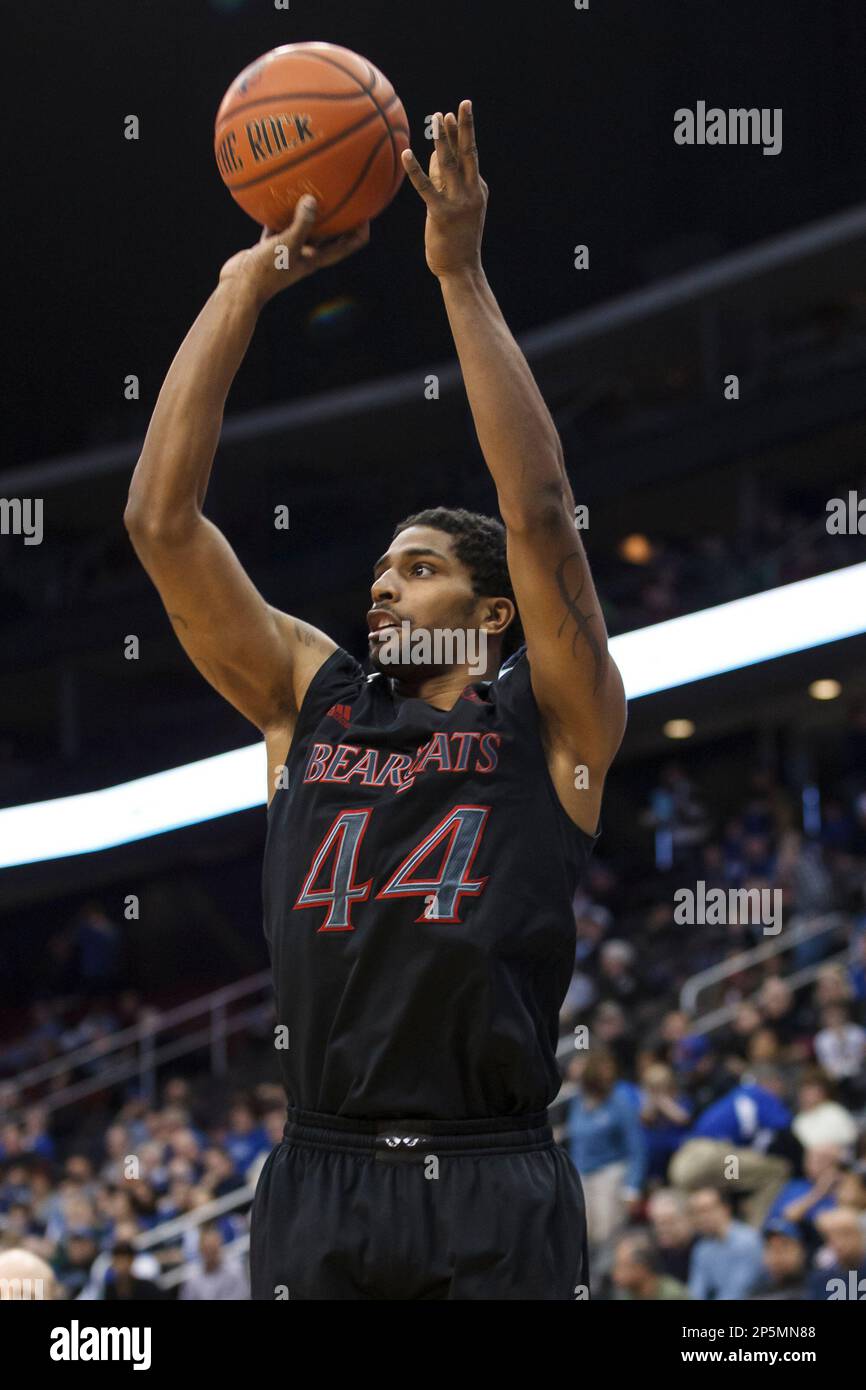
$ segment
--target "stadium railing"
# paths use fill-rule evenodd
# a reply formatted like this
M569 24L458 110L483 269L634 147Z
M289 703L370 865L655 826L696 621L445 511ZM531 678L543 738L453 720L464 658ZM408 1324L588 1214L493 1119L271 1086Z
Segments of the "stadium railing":
M680 1008L692 1018L692 1032L706 1033L724 1025L734 1017L739 1006L738 1002L722 1006L697 1017L698 1000L701 994L731 977L773 958L796 950L803 944L852 924L844 914L837 912L800 920L794 919L780 935L746 951L741 952L693 975L683 985L680 995ZM784 976L785 982L791 989L798 989L814 980L826 965L848 958L848 946L843 950Z
M166 1063L207 1047L213 1075L224 1075L227 1069L227 1039L242 1029L260 1023L273 1010L271 972L263 971L166 1011L153 1011L145 1020L118 1033L83 1046L20 1073L14 1080L22 1109L36 1103L47 1112L58 1111L137 1075L140 1094L152 1102L155 1098L157 1070ZM92 1074L52 1091L51 1084L68 1072L97 1066ZM208 1016L205 1025L171 1038L160 1045L159 1039L204 1016ZM241 1000L256 999L252 1005L233 1012L231 1008Z

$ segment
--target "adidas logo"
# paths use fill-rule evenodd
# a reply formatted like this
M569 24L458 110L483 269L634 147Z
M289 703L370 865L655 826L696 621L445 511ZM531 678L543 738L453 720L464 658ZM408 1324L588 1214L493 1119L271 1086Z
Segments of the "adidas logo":
M341 724L344 728L348 728L352 711L352 707L347 705L335 704L328 711L328 716L334 719Z

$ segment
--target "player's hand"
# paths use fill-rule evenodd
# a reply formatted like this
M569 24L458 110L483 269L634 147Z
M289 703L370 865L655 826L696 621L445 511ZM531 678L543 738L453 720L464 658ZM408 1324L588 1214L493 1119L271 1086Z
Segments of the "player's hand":
M427 175L410 149L402 157L407 176L425 203L427 210L425 241L427 263L433 274L440 278L470 270L479 270L481 265L481 245L489 188L480 176L471 102L462 101L456 119L453 113L436 113L434 120L435 146Z
M251 287L258 303L262 305L278 293L321 269L338 263L368 243L370 234L369 222L341 236L317 244L309 240L315 221L317 206L315 198L306 196L299 201L291 225L279 233L265 227L257 245L239 252L223 265L220 275L220 283L236 280Z

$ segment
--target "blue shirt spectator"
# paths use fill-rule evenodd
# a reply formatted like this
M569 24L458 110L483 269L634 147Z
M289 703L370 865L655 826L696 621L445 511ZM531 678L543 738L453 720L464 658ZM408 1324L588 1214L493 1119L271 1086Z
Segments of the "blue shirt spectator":
M791 1203L800 1199L813 1189L814 1183L807 1178L795 1178L786 1183L775 1199L767 1214L767 1222L786 1219L784 1215L785 1208ZM803 1219L810 1222L822 1211L833 1209L837 1204L836 1198L831 1194L826 1194L815 1201L807 1210Z
M793 1120L792 1111L771 1091L757 1084L744 1084L736 1087L698 1116L689 1138L708 1138L728 1141L735 1145L765 1151L777 1132L789 1129Z
M700 1239L696 1242L691 1258L689 1281L689 1292L693 1298L705 1300L733 1300L746 1298L757 1284L762 1274L762 1242L757 1231L744 1223L731 1220L724 1234Z
M662 1064L655 1063L646 1070L640 1092L641 1127L647 1151L647 1176L665 1180L670 1158L679 1147L688 1131L693 1117L693 1105L688 1095L677 1092L678 1081L672 1069Z
M640 1192L646 1177L646 1147L634 1101L628 1091L615 1086L607 1096L590 1106L582 1095L575 1096L569 1107L567 1125L568 1148L575 1165L581 1173L590 1174L612 1164L626 1161L625 1187L631 1194Z

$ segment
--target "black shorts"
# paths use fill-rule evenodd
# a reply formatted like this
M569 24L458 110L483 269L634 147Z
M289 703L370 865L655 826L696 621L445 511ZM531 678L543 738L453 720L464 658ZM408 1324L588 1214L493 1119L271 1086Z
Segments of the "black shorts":
M251 1295L254 1300L572 1300L588 1297L589 1282L584 1199L580 1179L566 1151L555 1142L545 1114L469 1123L345 1120L290 1109L283 1140L268 1156L259 1179L251 1212Z

